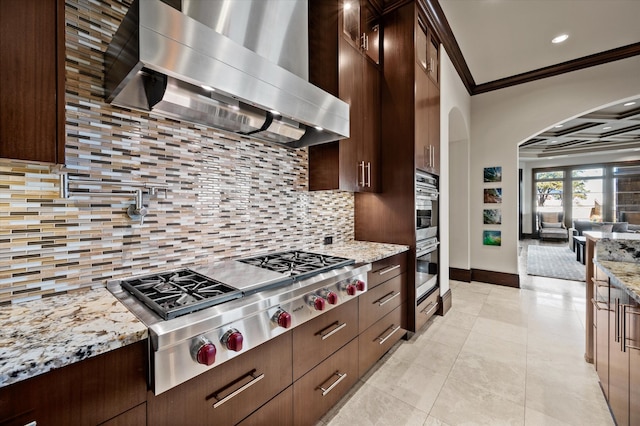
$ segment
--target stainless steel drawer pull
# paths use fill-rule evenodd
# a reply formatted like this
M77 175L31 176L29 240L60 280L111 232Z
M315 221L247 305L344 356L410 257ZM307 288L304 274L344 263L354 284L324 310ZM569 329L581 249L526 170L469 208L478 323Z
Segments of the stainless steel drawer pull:
M324 387L320 386L316 389L318 389L322 391L322 396L325 396L332 390L343 380L347 377L347 373L342 373L342 374L338 371L337 371L331 376L338 376L338 379L333 382L329 387L325 389Z
M340 322L336 321L330 325L317 333L315 334L321 336L321 339L324 340L328 338L336 333L346 327L346 323L339 324L339 323ZM331 327L335 327L330 331L325 333L326 330L330 328Z
M231 385L237 382L244 377L251 376L253 379L225 397L219 400L213 404L213 408L217 408L249 388L264 378L264 373L257 376L255 375L256 371L254 368L251 372L235 381ZM217 393L213 394L213 398L217 400Z
M420 312L426 314L424 315L429 315L432 311L438 307L438 304L434 302L430 302L425 309L424 309Z
M398 265L391 266L382 270L378 271L379 275L383 275L395 270L401 267L402 266L398 264Z
M379 344L381 345L385 343L386 339L387 340L401 328L400 325L396 326L394 326L393 324L386 330L392 329L390 333L387 336L383 337L380 336L375 339L375 340L379 340Z
M382 306L399 296L400 296L400 292L398 292L392 291L386 295L374 302L374 303L378 303L378 306Z
M609 309L607 308L600 308L600 303L604 304L608 306L609 305L604 302L598 301L593 298L592 297L591 302L593 305L598 311L603 310L609 311Z

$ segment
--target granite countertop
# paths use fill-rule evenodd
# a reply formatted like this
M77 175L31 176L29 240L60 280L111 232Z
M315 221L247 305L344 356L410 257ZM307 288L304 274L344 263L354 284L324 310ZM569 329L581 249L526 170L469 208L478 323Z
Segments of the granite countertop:
M631 298L632 297L636 302L640 303L640 264L638 263L614 261L602 261L596 260L594 263L602 269L611 280L611 284L619 288L625 289Z
M105 288L97 288L8 306L0 308L0 387L8 385L142 340L147 337L147 327L142 323Z
M403 252L409 250L409 246L392 244L381 243L361 241L350 241L346 242L327 245L314 246L309 248L309 250L318 253L353 259L358 263L372 263L378 260L386 258Z

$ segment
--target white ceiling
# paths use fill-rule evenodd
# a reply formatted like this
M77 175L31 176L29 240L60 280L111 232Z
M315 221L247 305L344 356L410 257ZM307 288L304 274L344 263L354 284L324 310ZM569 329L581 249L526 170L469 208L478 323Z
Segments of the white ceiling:
M439 0L439 1L472 75L477 85L568 61L615 48L640 42L640 0ZM569 34L569 40L555 46L550 40L561 33Z

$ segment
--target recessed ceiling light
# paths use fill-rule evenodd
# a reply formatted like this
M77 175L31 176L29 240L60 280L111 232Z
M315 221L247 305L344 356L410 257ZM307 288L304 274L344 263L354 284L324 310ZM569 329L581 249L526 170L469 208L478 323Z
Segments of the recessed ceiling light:
M314 126L316 130L321 131L323 130L323 128L319 126Z
M216 90L212 87L207 85L201 85L202 88L209 91L214 91Z
M623 105L625 106L631 106L636 104L636 102L634 101L632 102L628 102Z
M569 35L565 34L562 34L557 36L552 39L552 43L556 44L561 43L565 41L569 38Z
M607 126L603 128L603 130L607 130L613 128L611 126Z
M272 110L274 109L270 110L270 112L274 115L280 115L280 112L276 110Z
M351 3L349 2L345 2L344 5L344 9L347 10L351 9Z
M555 128L561 128L564 126L561 124L557 125L556 124Z

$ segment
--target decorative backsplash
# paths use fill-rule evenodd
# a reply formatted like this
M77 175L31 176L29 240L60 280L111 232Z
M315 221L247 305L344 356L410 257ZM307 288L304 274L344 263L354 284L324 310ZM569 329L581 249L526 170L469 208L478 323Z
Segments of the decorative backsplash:
M292 150L246 139L201 126L112 107L103 101L103 54L130 2L121 1L66 0L66 172L86 178L168 185L168 190L144 200L149 212L142 226L125 212L134 199L119 197L75 196L69 199L60 199L59 166L0 160L0 303L24 301L87 287L103 286L111 279L193 265L200 265L255 253L305 247L320 244L324 236L331 235L336 243L353 239L353 194L339 191L307 192L307 149ZM86 189L92 191L113 191L113 187L98 185Z

